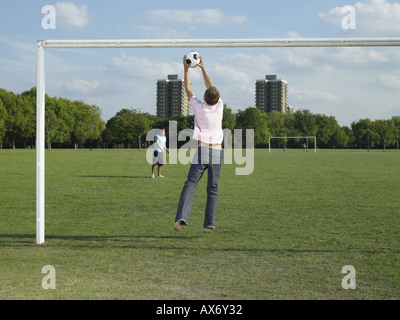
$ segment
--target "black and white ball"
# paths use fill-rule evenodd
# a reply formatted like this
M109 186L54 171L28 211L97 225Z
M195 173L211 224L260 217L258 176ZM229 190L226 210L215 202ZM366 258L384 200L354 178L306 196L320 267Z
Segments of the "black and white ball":
M200 62L200 57L199 53L195 51L192 51L186 54L186 61L188 65L189 63L191 68L195 68Z

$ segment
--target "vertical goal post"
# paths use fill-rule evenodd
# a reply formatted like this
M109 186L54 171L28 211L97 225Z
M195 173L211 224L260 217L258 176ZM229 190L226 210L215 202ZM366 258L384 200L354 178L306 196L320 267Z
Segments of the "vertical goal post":
M160 39L122 40L41 40L37 41L37 114L36 159L37 163L36 170L36 244L43 244L45 241L45 49L56 48L191 48L233 48L280 47L379 47L390 46L388 47L400 46L400 38L301 38L289 39L291 38L280 38L278 39Z

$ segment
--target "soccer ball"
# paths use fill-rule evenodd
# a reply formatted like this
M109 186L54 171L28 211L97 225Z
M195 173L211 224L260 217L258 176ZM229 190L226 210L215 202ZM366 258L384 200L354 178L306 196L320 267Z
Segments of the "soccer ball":
M191 68L195 68L200 62L200 57L199 53L195 52L196 51L192 51L186 54L186 61L188 65L189 63Z

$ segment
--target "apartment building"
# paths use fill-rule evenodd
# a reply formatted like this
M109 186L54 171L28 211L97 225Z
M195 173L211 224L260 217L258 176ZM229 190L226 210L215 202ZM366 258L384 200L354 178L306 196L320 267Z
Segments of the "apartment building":
M184 85L184 81L176 74L172 75L168 75L167 79L162 79L157 81L157 116L160 118L169 118L181 115L185 116L189 115L190 110L190 106L188 98L185 91Z
M289 107L287 100L287 81L279 79L277 75L266 75L265 79L256 81L256 90L255 97L256 101L255 104L258 109L262 112L268 113L273 111L277 111L283 113L288 112L294 108Z

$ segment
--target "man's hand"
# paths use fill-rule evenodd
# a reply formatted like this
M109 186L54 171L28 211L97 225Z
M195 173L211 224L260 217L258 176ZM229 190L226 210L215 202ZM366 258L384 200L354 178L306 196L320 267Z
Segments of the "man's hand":
M213 83L205 68L203 59L201 55L199 55L200 57L200 63L197 65L201 68L203 76L205 83L205 85L207 89L213 86Z
M200 61L198 65L203 71L204 67L205 69L203 59L201 55L199 55L200 59Z
M184 68L185 71L189 71L188 70L190 66L191 65L187 63L187 61L186 54L183 58L183 62Z

